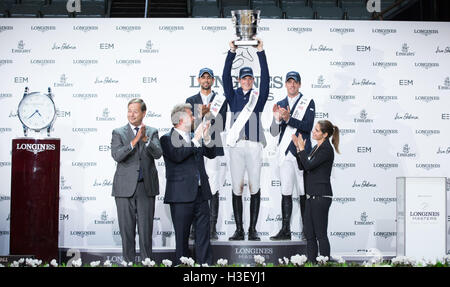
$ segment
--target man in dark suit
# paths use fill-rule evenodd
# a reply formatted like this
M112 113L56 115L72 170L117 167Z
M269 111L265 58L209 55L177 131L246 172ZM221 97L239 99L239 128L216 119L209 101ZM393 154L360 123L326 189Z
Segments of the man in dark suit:
M218 217L219 205L219 193L220 187L224 184L226 168L222 167L221 162L225 162L223 146L221 138L221 132L225 130L227 107L227 102L225 98L220 103L222 107L215 106L218 111L215 117L211 109L211 105L217 97L221 97L212 90L212 86L214 83L214 74L212 70L208 68L204 68L199 71L198 80L200 87L200 91L196 94L186 99L186 103L191 104L191 110L194 115L194 128L196 128L206 119L211 121L210 134L211 132L211 139L215 145L216 157L212 159L205 158L205 167L209 178L209 182L212 194L212 198L210 201L210 234L211 240L217 240L218 238L216 230L216 226ZM191 238L195 239L195 228L193 228L191 234Z
M208 132L209 124L202 124L196 129L193 139L190 135L194 125L194 118L189 104L179 104L174 107L171 113L171 119L174 126L169 133L165 134L160 138L166 170L166 186L164 203L169 204L176 237L176 261L179 265L181 256L189 257L188 243L189 239L189 231L192 223L196 224L195 247L195 259L197 263L212 265L212 258L210 242L210 212L208 202L212 196L207 174L205 169L203 157L215 158L215 148L206 146L212 141Z
M128 104L128 119L129 123L122 127L112 130L111 154L117 165L113 181L112 194L115 198L118 215L119 226L122 242L123 260L127 262L136 262L135 239L136 221L138 228L141 259L152 258L152 238L155 203L155 196L159 194L159 182L154 160L161 157L162 152L157 129L144 125L142 121L146 113L146 105L142 99L132 99Z

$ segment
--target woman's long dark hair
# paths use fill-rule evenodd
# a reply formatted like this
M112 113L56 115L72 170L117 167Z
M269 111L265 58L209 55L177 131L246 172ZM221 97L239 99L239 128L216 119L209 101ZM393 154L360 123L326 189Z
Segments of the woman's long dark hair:
M318 121L319 126L322 133L326 133L328 134L327 139L330 137L332 137L332 143L337 153L340 154L339 147L339 128L331 123L330 121L326 120L320 120L322 121Z

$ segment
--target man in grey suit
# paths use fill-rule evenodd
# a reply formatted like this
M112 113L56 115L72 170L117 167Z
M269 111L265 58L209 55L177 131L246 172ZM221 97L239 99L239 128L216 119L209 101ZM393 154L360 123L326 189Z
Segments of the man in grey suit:
M117 162L117 166L113 181L112 194L115 198L118 215L119 226L122 242L123 260L127 262L136 262L135 238L136 222L138 227L140 254L142 259L152 258L152 236L155 202L155 196L159 194L159 180L154 160L163 156L157 129L144 125L142 121L146 113L146 105L142 99L131 99L128 104L128 124L112 131L111 152L113 159Z

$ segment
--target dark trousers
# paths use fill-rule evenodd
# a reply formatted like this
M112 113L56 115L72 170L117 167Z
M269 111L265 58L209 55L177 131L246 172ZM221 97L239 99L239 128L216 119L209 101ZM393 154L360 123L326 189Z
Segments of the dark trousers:
M328 218L328 214L332 199L328 197L318 197L314 198L306 199L305 216L305 221L304 230L307 241L307 257L309 262L316 262L316 257L318 256L318 252L320 249L320 255L330 257L330 246L327 234Z
M176 242L176 264L180 264L180 259L182 256L186 257L190 257L189 252L189 237L191 225L195 224L195 242L194 246L195 250L195 262L201 264L207 263L208 265L212 265L212 256L210 242L210 211L208 201L201 196L200 186L195 202L181 203L171 203L170 208L172 220L174 226Z
M122 243L123 260L129 262L136 262L135 238L136 234L136 224L137 222L139 237L139 243L141 259L149 258L152 259L152 241L153 223L155 207L155 196L148 196L145 190L143 182L138 182L133 196L129 197L115 197L116 204L118 215L118 220Z

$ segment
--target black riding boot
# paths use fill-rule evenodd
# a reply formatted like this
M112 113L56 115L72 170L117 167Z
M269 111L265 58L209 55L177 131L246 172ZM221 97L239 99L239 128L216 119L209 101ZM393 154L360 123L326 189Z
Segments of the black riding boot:
M243 209L242 196L238 196L233 193L232 194L232 202L234 217L236 225L236 230L233 236L229 237L229 240L232 241L244 240L244 236L243 221Z
M216 229L216 225L218 217L219 201L219 192L218 192L211 198L210 203L210 239L213 240L218 240L218 237Z
M282 196L281 206L282 214L282 227L280 231L279 231L277 235L270 237L270 240L291 240L291 236L290 223L292 211L292 195L287 196L283 195Z
M248 236L248 240L253 241L259 241L261 240L258 236L256 229L256 226L259 213L261 197L260 196L261 194L259 189L256 194L252 195L251 194L250 203L250 223Z

